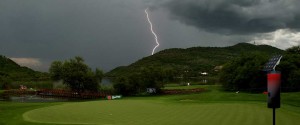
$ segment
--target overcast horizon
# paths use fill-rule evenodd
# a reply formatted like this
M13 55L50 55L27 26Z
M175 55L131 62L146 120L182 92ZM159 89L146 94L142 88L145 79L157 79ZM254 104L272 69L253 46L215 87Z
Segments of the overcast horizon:
M200 46L206 47L210 46L215 47L219 47L230 46L239 43L244 42L270 45L281 49L285 49L300 44L300 12L298 8L300 1L294 0L245 0L237 1L231 0L227 1L217 0L120 0L90 0L86 1L80 0L0 0L0 54L10 58L22 66L26 66L39 71L47 71L51 62L58 60L63 61L78 56L83 57L88 65L93 68L98 68L108 71L119 66L126 66L144 57L151 55L152 50L156 44L144 11L147 7L149 14L155 33L157 34L160 45L155 52L170 48L186 48Z

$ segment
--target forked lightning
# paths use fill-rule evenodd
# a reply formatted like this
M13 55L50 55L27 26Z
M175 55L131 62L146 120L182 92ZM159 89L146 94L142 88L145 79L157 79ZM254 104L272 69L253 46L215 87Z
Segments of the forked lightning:
M146 12L147 19L150 25L150 29L152 33L153 34L157 45L153 48L152 52L152 56L154 53L156 48L160 45L158 41L158 38L156 34L153 29L152 22L150 20L148 12L147 13L148 8L146 9L145 10L145 14Z

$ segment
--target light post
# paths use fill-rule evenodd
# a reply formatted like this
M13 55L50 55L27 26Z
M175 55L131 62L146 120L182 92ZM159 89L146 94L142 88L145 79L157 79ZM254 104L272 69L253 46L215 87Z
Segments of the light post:
M189 78L188 73L190 71L187 70L183 72L185 72L184 75L185 73L184 78L185 83L187 86L188 76Z
M202 72L201 74L203 77L202 83L203 82L205 85L207 82L206 76L209 74L207 72Z

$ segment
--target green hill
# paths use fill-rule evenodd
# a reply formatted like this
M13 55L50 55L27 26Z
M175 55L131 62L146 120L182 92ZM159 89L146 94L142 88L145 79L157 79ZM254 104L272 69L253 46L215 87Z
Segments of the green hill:
M111 77L125 76L138 71L142 68L153 67L157 67L171 69L178 73L178 75L185 73L183 72L188 72L190 77L195 77L199 76L201 72L207 72L211 76L216 76L219 68L224 64L233 58L243 53L258 52L264 53L268 55L271 55L283 53L284 51L277 48L266 45L256 45L245 43L240 43L233 46L227 47L195 47L184 49L175 48L173 49L167 49L159 52L151 56L143 58L128 66L121 66L114 69L107 73L106 72L106 76Z
M23 67L19 65L10 59L4 56L1 56L0 54L0 77L4 77L12 80L13 81L30 81L34 80L34 81L38 80L47 79L48 77L46 73L42 73L37 71L35 71L29 68L25 67Z

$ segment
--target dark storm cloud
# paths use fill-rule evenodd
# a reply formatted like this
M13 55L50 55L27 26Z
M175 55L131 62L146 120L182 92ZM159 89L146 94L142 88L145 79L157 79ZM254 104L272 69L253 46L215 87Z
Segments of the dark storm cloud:
M290 0L274 1L253 1L229 0L225 1L217 0L110 0L0 0L0 55L4 55L13 59L19 63L41 71L47 71L52 61L59 60L65 60L76 56L80 56L84 58L87 64L93 68L97 67L108 71L118 66L130 64L143 57L150 55L155 44L154 38L149 28L144 10L149 7L149 12L153 27L159 38L160 44L156 52L169 48L183 48L199 46L226 46L241 42L245 42L252 41L254 37L257 43L259 39L263 39L263 43L270 43L267 41L275 41L270 38L266 39L264 33L257 37L252 33L273 31L279 28L289 28L293 30L299 30L299 14L298 10L299 2ZM288 38L299 39L300 35L284 35L284 38ZM280 38L278 34L269 34L269 36ZM284 41L285 46L294 44L288 44ZM285 30L277 33L285 33ZM282 38L280 41L287 40Z
M299 12L300 0L170 0L163 5L169 10L173 16L172 18L179 20L184 23L190 25L195 26L201 29L211 32L223 34L241 34L264 33L271 32L280 29L289 28L287 29L300 30L300 10Z
M152 45L144 42L152 40L152 36L148 35L149 31L145 25L144 8L143 3L138 0L50 0L0 0L0 55L3 55L14 58L30 58L39 59L44 67L38 70L47 71L50 63L55 60L65 60L77 56L82 56L90 66L102 68L107 71L117 66L129 64L141 57L146 56L151 52Z

